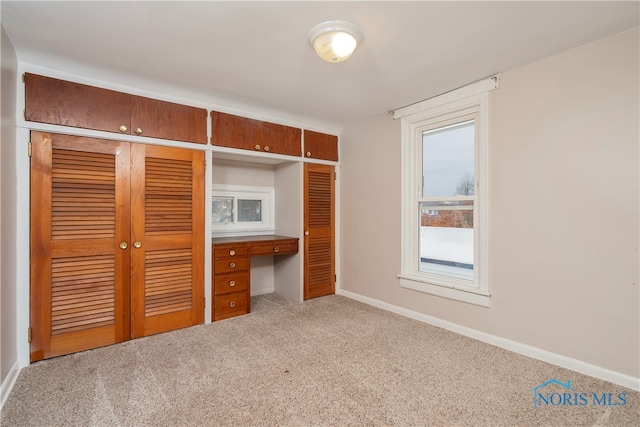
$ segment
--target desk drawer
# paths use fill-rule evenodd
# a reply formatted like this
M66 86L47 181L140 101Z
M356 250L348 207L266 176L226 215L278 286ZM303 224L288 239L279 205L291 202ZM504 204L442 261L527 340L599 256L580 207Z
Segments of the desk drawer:
M298 252L298 240L292 240L292 241L286 240L288 241L276 242L262 243L251 246L250 250L250 254L258 256L263 255L268 255L289 254Z
M249 273L247 271L235 273L216 275L214 277L214 294L217 295L233 292L246 291L248 287L249 277Z
M229 257L239 257L248 255L248 248L243 245L230 245L214 245L213 250L214 254L214 258Z
M246 256L243 257L235 258L236 257L230 258L215 259L214 264L214 272L215 274L235 272L238 271L244 271L248 270L249 266L249 258Z
M243 292L234 293L218 296L215 297L215 313L214 320L218 320L245 314L249 312L248 299L247 292L243 291Z

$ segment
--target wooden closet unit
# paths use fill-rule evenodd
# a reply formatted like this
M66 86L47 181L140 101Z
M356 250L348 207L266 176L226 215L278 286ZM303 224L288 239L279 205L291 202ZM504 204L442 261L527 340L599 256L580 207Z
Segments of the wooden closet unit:
M255 151L296 156L301 156L301 129L247 118L224 113L211 111L212 125L212 145Z
M24 77L25 87L25 120L36 122L103 131L204 144L207 144L207 110L203 109L129 94L33 74L25 73Z
M337 136L306 130L304 130L304 147L305 157L333 161L338 161L338 138Z
M204 313L204 153L200 151L38 132L31 132L32 153L31 164L31 361L38 360L115 343L134 338L202 323Z
M335 216L334 212L335 200L335 174L333 166L305 163L304 168L304 231L305 236L304 243L305 247L304 266L304 300L335 293Z

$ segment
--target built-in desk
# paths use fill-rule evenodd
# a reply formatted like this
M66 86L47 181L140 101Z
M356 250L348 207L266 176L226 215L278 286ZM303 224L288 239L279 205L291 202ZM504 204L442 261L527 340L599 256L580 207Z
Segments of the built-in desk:
M250 312L250 257L257 256L294 254L298 252L298 238L274 235L267 235L263 236L251 236L212 238L213 292L214 302L212 306L212 321L220 320L248 313Z

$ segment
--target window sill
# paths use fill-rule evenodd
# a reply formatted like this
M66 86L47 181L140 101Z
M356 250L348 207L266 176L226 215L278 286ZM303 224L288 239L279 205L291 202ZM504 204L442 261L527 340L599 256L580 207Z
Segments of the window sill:
M490 293L484 290L474 287L452 284L434 283L426 278L420 276L408 274L398 274L401 287L433 295L453 300L467 303L484 307L490 307Z
M213 229L211 235L212 238L223 237L237 237L242 236L265 235L275 235L275 228L255 228L254 229L232 230L223 230Z

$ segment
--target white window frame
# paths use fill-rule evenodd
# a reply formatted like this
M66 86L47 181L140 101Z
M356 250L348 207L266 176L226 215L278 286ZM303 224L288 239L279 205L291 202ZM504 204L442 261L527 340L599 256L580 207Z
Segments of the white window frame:
M486 307L490 306L490 294L488 278L489 261L488 256L488 121L488 90L498 87L498 76L393 112L395 118L401 118L401 166L402 170L401 187L401 271L398 275L402 287L450 299ZM419 271L420 229L419 199L421 199L422 171L422 131L426 128L432 128L468 119L471 115L474 119L476 137L474 153L475 159L474 246L474 280L467 280Z
M262 234L274 234L275 230L275 192L274 187L244 186L217 184L212 185L212 198L225 197L234 197L234 219L237 219L237 206L238 200L261 200L261 221L237 221L226 223L213 222L212 217L212 237L235 236Z

